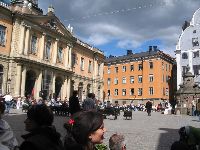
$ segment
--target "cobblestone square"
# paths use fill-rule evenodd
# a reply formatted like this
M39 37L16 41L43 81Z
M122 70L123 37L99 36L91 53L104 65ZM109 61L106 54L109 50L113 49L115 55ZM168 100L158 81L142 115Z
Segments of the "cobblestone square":
M198 117L189 116L181 115L165 115L158 112L153 112L151 116L147 116L146 112L135 111L137 112L133 112L133 116L132 120L125 120L123 117L123 111L117 120L113 120L112 116L108 117L104 122L107 130L105 137L105 144L108 144L109 137L114 133L120 133L125 135L128 150L169 150L171 144L175 141L179 139L178 133L178 129L183 126L189 125L200 128L200 122L198 121ZM26 116L25 114L21 113L21 110L15 110L8 115L4 115L4 119L7 120L13 129L16 136L20 144L22 141L20 135L26 133L24 130L24 125L23 121L25 120ZM63 137L65 135L65 131L63 127L64 122L68 119L65 117L55 116L54 124Z

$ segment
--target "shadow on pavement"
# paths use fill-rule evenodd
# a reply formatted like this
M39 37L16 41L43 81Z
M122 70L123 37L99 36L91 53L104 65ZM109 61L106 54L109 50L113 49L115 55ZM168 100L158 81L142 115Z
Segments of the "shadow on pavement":
M161 128L158 129L163 131L164 132L160 134L160 137L158 143L157 150L170 150L170 148L173 142L177 141L178 139L179 141L178 129Z

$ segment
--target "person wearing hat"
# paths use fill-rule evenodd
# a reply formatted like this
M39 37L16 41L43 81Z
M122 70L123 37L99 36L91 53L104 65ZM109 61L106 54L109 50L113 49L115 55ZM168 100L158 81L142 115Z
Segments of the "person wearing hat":
M55 127L52 125L54 117L53 116L53 112L44 104L40 104L42 105L34 105L30 107L27 113L27 119L24 121L25 125L25 130L29 132L29 133L25 135L21 135L24 140L19 149L22 150L63 150L63 146L62 142L60 138L60 134L56 131Z

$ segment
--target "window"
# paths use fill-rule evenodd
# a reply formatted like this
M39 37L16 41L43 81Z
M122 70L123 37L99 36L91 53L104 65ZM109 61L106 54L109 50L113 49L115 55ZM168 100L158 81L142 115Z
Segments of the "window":
M188 59L188 55L185 51L182 55L182 59Z
M118 67L115 67L115 73L118 73Z
M140 74L138 77L138 83L142 83L142 76Z
M36 54L37 50L37 39L38 41L37 36L33 35L31 39L31 46L30 53L32 54Z
M166 82L170 81L169 80L169 76L167 74L166 76Z
M196 38L192 38L192 42L193 48L195 46L199 46L198 37Z
M163 88L163 94L165 97L165 88Z
M61 47L58 48L57 58L58 62L62 62L63 60L63 48Z
M149 68L152 69L153 69L153 62L149 62Z
M1 25L0 26L0 46L5 46L5 42L7 40L5 39L6 37L6 27L5 27Z
M108 96L110 96L110 90L108 90Z
M107 73L110 74L110 68L108 68Z
M122 79L122 83L125 84L126 82L126 77L123 77Z
M93 62L89 61L88 68L88 73L91 73L92 71L92 63Z
M46 44L45 55L45 59L50 59L50 55L51 45L51 41L49 40L47 40Z
M115 85L118 84L118 78L114 78L114 83Z
M154 90L153 87L149 87L149 95L153 95L154 94Z
M122 71L125 72L126 72L126 66L122 66Z
M130 76L130 83L134 83L134 76Z
M130 95L132 95L133 97L134 93L134 88L131 88L130 91Z
M110 77L109 79L108 77L107 84L110 85L111 81Z
M72 67L74 67L75 66L77 57L75 53L72 53L71 58L72 56Z
M166 72L168 68L168 67L167 63L166 66Z
M163 74L163 82L165 82L165 76Z
M182 74L184 75L185 74L187 70L187 66L182 66Z
M118 96L118 89L114 89L114 95L117 96Z
M100 74L101 64L98 64L98 73L97 71L98 74L96 75L100 76Z
M154 81L154 77L153 74L149 74L149 82L153 82Z
M80 65L81 63L80 68L82 72L84 69L84 59L85 58L81 57L81 61Z
M126 96L126 89L122 89L122 96Z
M197 52L193 52L193 58L199 57L199 51L195 51Z
M138 66L138 70L142 70L143 69L142 64L139 64Z
M138 88L138 96L142 96L142 88Z
M164 62L162 62L162 70L164 70Z
M166 89L166 96L170 95L169 94L169 91L167 87Z
M134 65L130 65L130 71L134 71Z

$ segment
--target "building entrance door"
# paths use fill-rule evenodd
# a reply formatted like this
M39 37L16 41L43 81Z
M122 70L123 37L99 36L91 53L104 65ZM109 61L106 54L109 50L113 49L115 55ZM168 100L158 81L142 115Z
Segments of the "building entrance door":
M58 77L55 79L55 94L56 100L59 96L61 99L61 89L63 81L62 78Z
M34 87L36 79L36 75L34 71L30 70L28 71L27 71L26 75L25 90L25 96L27 97L31 97L29 96L34 97L35 93L34 89L35 91Z

